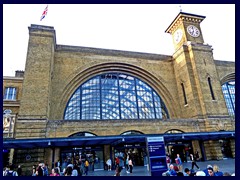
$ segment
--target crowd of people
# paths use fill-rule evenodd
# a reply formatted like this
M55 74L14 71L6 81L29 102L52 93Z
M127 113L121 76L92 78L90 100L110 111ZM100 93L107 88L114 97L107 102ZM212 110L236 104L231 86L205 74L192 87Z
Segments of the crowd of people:
M131 155L129 154L127 154L127 156L125 160L125 164L123 165L124 166L120 165L120 162L119 157L116 157L115 160L115 172L114 176L120 176L121 174L122 169L124 168L126 169L126 173L128 173L132 174L133 172L133 159ZM110 158L106 161L107 169L109 171L111 171L113 166L112 161Z
M191 163L188 167L183 168L182 158L177 153L173 163L168 154L166 157L167 171L161 174L164 176L235 176L235 173L231 174L227 172L222 172L217 164L210 165L210 164L201 171L197 163L198 161L196 156L192 154L189 154ZM32 167L31 176L79 176L88 175L89 166L90 164L86 158L84 161L79 161L69 162L65 159L61 164L59 160L55 162L54 167L50 170L47 163L38 163L38 166L33 165ZM112 176L121 176L121 173L124 167L126 172L132 174L133 172L133 158L128 153L124 163L120 163L120 161L117 156L112 163L111 157L106 162L106 171L111 171L115 170ZM15 166L12 164L7 165L9 166L4 167L3 172L3 176L20 176L24 175L22 169L21 165Z
M84 175L86 176L88 175L88 171L89 163L87 159L83 162L79 163L80 162L69 163L66 161L63 162L61 166L59 161L54 164L54 169L53 167L49 173L49 168L47 163L38 163L38 165L33 165L32 168L31 172L31 176L80 176ZM17 169L17 171L13 164L11 164L3 168L3 176L21 176L23 175L21 166L19 165Z
M9 164L8 166L4 167L3 172L3 176L22 176L22 170L21 165L18 165L17 170L15 170L15 168L13 164Z
M180 157L178 153L175 159L175 162L171 162L169 155L166 156L167 167L168 169L166 172L162 173L162 176L235 176L235 173L231 174L227 172L224 172L220 171L219 166L215 164L213 165L207 165L207 166L204 170L200 170L199 166L197 164L197 159L200 157L192 154L190 154L191 168L185 168L183 171L182 166L182 162ZM198 169L194 169L195 166Z

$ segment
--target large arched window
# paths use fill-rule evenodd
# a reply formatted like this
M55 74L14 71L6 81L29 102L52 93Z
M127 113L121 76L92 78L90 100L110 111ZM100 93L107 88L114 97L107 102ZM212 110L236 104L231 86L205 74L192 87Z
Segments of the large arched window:
M222 89L226 104L226 105L228 109L229 114L233 116L235 115L235 81L230 81L228 82L227 82L222 85Z
M168 112L166 108L164 103L158 94L148 85L139 79L129 75L121 73L108 73L99 75L92 78L84 83L74 92L67 105L65 111L64 118L65 120L98 119L164 119L169 118Z

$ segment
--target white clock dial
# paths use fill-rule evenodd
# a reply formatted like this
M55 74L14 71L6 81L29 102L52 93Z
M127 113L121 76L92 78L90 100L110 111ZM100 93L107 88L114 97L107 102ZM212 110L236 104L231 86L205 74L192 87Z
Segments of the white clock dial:
M192 25L189 25L187 28L187 32L193 37L198 37L200 34L200 30L196 27Z
M183 33L181 29L178 29L174 34L174 39L176 43L180 42L182 38Z

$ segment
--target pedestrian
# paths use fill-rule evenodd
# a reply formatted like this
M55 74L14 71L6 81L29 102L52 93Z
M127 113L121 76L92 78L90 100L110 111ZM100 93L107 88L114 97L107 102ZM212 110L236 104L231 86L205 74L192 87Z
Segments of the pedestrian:
M192 168L193 170L195 165L198 169L199 170L200 170L199 166L196 164L196 160L194 156L192 155L194 154L190 154L190 159L192 163Z
M185 168L184 173L185 171L185 176L195 176L196 173L193 172L188 169L190 168Z
M72 170L73 170L72 166L70 166L68 165L65 170L64 172L64 176L72 176Z
M223 176L223 172L220 171L218 166L216 165L214 165L213 168L213 170L215 174L215 176Z
M224 172L223 176L230 176L232 175L228 172Z
M176 163L178 168L179 169L177 170L182 172L182 162L179 154L177 154L177 156L175 160Z
M89 163L87 159L84 164L85 170L85 175L88 175L88 171Z
M167 153L166 158L166 159L167 166L168 170L171 163L171 159Z
M48 168L48 164L46 163L47 164L43 163L42 162L43 175L44 176L48 176L49 175Z
M121 167L119 166L117 166L115 171L115 175L113 176L120 176L121 171Z
M36 176L43 176L43 174L42 163L39 163L38 167L36 169Z
M61 171L62 171L67 167L68 163L67 164L67 159L65 157L63 164L62 162Z
M174 169L174 165L172 164L170 164L169 169L166 174L168 175L166 176L177 176L177 173Z
M208 167L208 174L205 176L215 176L215 174L213 170L214 169L210 167L209 169Z
M197 150L195 153L195 157L196 161L200 161L200 159L199 152Z
M18 176L22 176L22 170L21 165L18 165L17 171L18 175Z
M196 176L206 176L206 174L202 171L197 171L196 174Z
M77 171L78 167L77 164L74 164L72 174L72 176L78 176L78 169Z
M212 165L208 164L210 165L207 165L207 168L202 171L207 175L208 173L208 168L213 168Z
M51 171L51 174L48 176L60 176L59 172L58 174L58 169L57 168L53 168Z
M111 171L112 166L112 162L110 158L106 161L108 171Z
M127 155L126 162L125 161L126 172L129 173L128 169L129 171L129 155Z
M119 166L120 162L119 158L117 157L116 156L115 161L116 167Z
M37 166L33 165L32 170L32 176L37 176L36 173L36 167Z
M128 172L132 173L133 167L132 157L131 159L130 157L128 163L130 171Z
M11 166L6 167L6 170L4 176L18 176L18 174L15 170L14 172L13 165L9 165Z
M61 164L59 159L56 163L55 161L55 167L56 167L60 168L58 169L60 173L61 169Z

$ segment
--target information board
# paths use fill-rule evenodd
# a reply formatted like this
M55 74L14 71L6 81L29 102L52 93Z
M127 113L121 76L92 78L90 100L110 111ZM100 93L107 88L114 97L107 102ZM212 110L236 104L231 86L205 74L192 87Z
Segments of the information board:
M149 169L152 176L161 176L163 172L167 172L166 155L165 151L164 138L161 136L158 137L147 137L146 140L148 154L149 160Z

